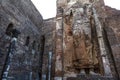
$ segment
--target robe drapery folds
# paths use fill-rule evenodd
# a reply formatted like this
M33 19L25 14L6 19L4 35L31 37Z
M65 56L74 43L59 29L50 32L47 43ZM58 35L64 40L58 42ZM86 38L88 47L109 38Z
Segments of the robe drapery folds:
M65 43L64 48L65 46L64 51L64 65L65 69L68 69L69 71L69 67L71 70L71 68L80 69L90 68L94 68L94 66L98 65L98 62L97 55L99 51L97 51L97 47L98 48L96 40L95 41L96 36L94 35L95 31L93 28L94 28L94 19L91 20L92 12L89 11L92 11L89 6L85 8L76 8L76 9L73 14L74 14L74 16L72 15L71 17L71 14L65 17L64 22L64 45Z

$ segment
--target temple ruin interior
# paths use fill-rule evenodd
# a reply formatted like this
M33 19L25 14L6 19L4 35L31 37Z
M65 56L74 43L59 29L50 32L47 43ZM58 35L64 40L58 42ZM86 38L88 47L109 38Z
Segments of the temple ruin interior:
M120 10L115 9L105 5L104 0L56 0L57 8L56 10L57 12L55 17L47 19L43 19L41 14L34 5L31 0L0 0L0 80L120 80Z

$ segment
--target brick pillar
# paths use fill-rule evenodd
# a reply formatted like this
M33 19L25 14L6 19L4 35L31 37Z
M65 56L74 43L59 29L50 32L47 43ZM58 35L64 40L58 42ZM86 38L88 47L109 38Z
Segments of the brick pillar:
M57 17L56 22L56 45L55 52L56 54L55 58L56 56L55 65L55 80L62 80L63 74L63 56L62 58L63 52L63 21L62 16L58 16L60 17Z

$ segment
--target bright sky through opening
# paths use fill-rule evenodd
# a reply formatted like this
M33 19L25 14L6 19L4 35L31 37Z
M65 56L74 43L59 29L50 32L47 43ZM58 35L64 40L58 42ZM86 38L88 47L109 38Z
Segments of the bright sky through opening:
M56 16L56 0L31 0L34 4L45 20L46 19L51 18ZM120 10L120 0L104 0L106 5L107 5Z

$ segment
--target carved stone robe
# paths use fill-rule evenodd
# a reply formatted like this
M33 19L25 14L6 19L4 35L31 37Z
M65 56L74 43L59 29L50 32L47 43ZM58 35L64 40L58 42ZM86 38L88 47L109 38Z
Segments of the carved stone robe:
M86 12L82 10L84 10L83 8L79 8L77 9L76 10L76 11L74 19L73 33L74 45L73 61L73 65L74 67L79 69L88 68L94 68L94 65L97 64L98 64L97 57L96 59L96 54L95 47L93 47L94 44L92 42L93 38L92 40L92 29L90 24L89 17L90 15L87 16L87 12L85 13ZM88 12L89 15L91 13L89 12ZM85 10L88 11L90 10Z

